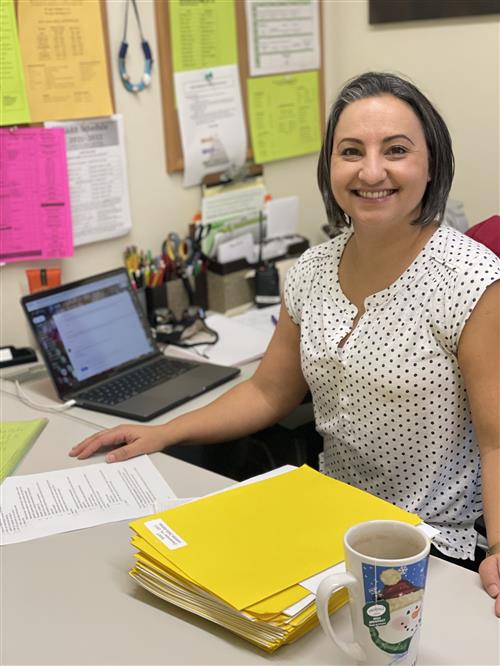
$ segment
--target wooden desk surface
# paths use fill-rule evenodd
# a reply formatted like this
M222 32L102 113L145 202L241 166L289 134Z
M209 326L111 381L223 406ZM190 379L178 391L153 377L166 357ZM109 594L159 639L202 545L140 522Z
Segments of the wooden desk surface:
M127 573L133 560L127 521L53 536L1 548L1 664L70 665L75 664L134 664L143 666L157 664L211 665L290 664L347 664L346 659L317 628L294 644L282 648L270 656L221 628L165 603L138 587ZM482 589L478 575L431 557L426 598L419 664L474 664L499 664L500 622L494 617L492 604ZM102 455L83 462L68 457L67 452L74 443L95 431L92 425L77 421L68 414L48 414L49 423L15 473L22 474L46 471L101 461ZM228 479L162 454L155 454L151 458L178 496L198 496L228 485ZM18 420L38 417L41 413L24 405L13 395L11 382L4 382L1 396L2 420ZM348 609L344 608L333 617L342 636L349 633ZM78 409L78 414L92 423L94 413ZM95 415L102 426L102 419L114 419L103 415Z

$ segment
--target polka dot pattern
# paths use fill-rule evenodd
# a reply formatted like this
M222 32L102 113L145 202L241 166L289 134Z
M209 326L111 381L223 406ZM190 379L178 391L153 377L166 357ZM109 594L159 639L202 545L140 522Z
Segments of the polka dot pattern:
M442 226L433 235L416 259L390 287L366 298L364 313L341 349L339 344L349 332L357 310L343 294L338 281L338 266L344 247L352 232L348 230L334 239L308 250L288 272L285 287L285 303L290 317L301 328L301 365L312 394L317 430L324 438L323 471L329 475L374 494L418 515L441 532L433 541L439 550L455 558L473 558L476 539L473 521L482 512L479 450L474 434L464 383L457 362L458 341L467 319L486 288L500 277L500 261L487 249L454 229Z

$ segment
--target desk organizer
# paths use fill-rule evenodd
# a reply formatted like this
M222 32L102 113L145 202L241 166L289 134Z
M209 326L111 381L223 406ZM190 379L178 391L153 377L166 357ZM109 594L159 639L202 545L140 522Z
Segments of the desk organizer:
M167 309L173 313L176 319L181 319L182 315L189 305L196 305L206 310L208 306L207 295L207 276L206 272L202 272L198 276L189 278L193 295L192 304L190 301L187 290L180 278L168 281L157 287L149 287L138 289L136 293L146 313L151 327L156 325L157 314L164 315Z
M255 296L254 277L248 277L249 272L256 269L257 264L251 264L243 259L222 264L210 259L208 259L208 302L210 310L221 312L225 312L231 309L254 301ZM287 254L272 258L272 262L277 262L286 259L300 256L309 246L309 241L304 238L299 242L289 245Z

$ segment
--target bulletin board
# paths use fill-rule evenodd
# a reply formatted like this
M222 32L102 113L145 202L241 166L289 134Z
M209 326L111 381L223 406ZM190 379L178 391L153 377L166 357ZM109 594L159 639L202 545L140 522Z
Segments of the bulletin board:
M175 94L170 32L169 5L170 0L155 1L155 12L160 70L166 163L167 173L183 171L184 165L180 130L178 116L175 106ZM234 0L236 24L239 74L248 138L248 146L247 159L251 160L253 156L248 128L249 124L247 96L247 80L250 76L249 72L245 7L243 0ZM319 92L320 126L323 131L325 120L325 109L323 54L322 13L324 0L319 0L320 46Z

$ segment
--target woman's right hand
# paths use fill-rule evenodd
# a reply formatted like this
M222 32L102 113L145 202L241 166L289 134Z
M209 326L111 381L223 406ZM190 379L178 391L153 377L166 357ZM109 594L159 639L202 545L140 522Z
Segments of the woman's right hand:
M104 447L116 447L105 456L106 463L123 461L138 455L153 453L164 449L168 442L165 433L165 426L145 426L129 424L124 424L100 432L87 438L73 447L70 451L69 456L84 460Z

